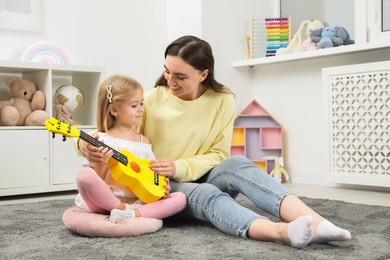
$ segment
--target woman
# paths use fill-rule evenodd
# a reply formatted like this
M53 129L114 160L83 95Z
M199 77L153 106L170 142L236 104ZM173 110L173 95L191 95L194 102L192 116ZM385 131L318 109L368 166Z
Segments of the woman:
M194 218L209 222L223 232L235 236L247 237L258 240L290 245L300 249L311 243L326 243L330 241L342 241L351 239L350 232L336 226L315 212L278 182L243 156L235 156L229 157L235 113L234 96L229 89L214 79L214 60L211 47L208 43L194 36L182 36L167 46L165 53L164 72L158 80L155 87L145 94L145 112L140 132L150 138L157 160L151 160L150 167L155 171L171 179L171 191L181 191L187 195L187 208L174 217L190 220ZM245 195L259 208L281 218L285 223L276 223L242 206L233 199L240 193ZM79 148L89 160L101 160L101 149L82 144Z

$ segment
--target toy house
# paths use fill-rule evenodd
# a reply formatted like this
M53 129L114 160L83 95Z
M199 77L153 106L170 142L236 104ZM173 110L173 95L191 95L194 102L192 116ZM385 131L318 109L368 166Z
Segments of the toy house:
M253 100L236 118L234 124L232 143L231 151L231 155L242 155L247 157L265 171L269 173L274 167L274 160L267 160L263 158L266 157L273 156L282 157L282 126L275 120L271 116L257 101Z

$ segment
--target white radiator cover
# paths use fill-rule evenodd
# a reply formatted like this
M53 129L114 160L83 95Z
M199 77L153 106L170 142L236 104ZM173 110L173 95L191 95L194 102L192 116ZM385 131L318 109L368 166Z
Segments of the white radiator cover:
M334 67L322 69L323 85L327 92L329 127L329 176L331 180L337 183L365 185L372 186L390 187L390 61Z

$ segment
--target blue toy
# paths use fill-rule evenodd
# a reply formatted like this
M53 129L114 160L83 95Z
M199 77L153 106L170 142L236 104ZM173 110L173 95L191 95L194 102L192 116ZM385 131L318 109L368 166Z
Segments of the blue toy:
M312 31L310 34L310 37L313 42L317 43L317 49L319 49L335 47L342 45L354 44L354 40L351 40L349 34L345 28L340 26L326 26L326 27Z

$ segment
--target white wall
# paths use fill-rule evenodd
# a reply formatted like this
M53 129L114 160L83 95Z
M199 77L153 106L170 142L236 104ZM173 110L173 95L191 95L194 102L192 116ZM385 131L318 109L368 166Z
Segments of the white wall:
M247 59L247 51L246 38L250 32L250 18L253 17L257 18L274 17L277 12L274 7L278 4L279 0L265 0L261 1L257 0L202 0L202 37L211 44L215 58L215 73L217 80L231 88L236 95L236 101L238 112L242 110L253 100L253 96L250 94L252 90L252 79L248 75L247 71L232 69L232 62L238 60Z
M166 45L177 37L186 34L192 34L209 41L213 48L215 59L216 78L231 88L237 95L236 100L238 110L242 109L252 100L251 93L251 81L246 74L231 68L232 61L246 58L246 45L245 38L249 32L249 17L263 17L274 16L275 12L274 4L279 0L265 0L265 4L258 0L245 0L244 9L242 0L215 0L211 1L201 0L118 0L111 1L105 0L69 0L65 1L57 0L42 0L42 18L43 24L41 32L12 31L0 29L0 60L20 60L25 49L36 43L46 41L59 45L66 51L74 65L84 65L105 66L107 76L116 73L124 73L132 76L141 82L145 89L151 88L157 78L163 70L163 55Z
M25 49L38 42L47 41L60 45L68 54L71 60L71 64L82 65L104 66L108 75L115 73L125 73L139 80L145 89L151 88L159 75L163 70L163 52L166 42L167 27L166 22L166 0L115 0L111 1L105 0L68 0L64 1L58 0L42 0L42 16L43 24L42 32L35 33L31 32L0 30L0 60L14 60L19 61Z
M167 0L166 11L167 9L167 43L169 43L183 35L193 35L198 37L202 37L202 26L201 1L199 0L192 1L174 0Z
M250 33L249 22L251 17L273 17L275 14L275 4L278 0L271 1L267 0L263 2L258 0L224 0L215 0L211 1L207 0L167 0L167 25L168 29L167 38L169 42L182 35L191 34L201 38L209 42L212 46L215 59L215 76L218 81L228 86L236 95L236 101L238 112L244 108L253 98L251 95L252 87L251 78L244 72L233 69L231 65L233 61L237 60L246 59L247 48L246 43L246 36Z

